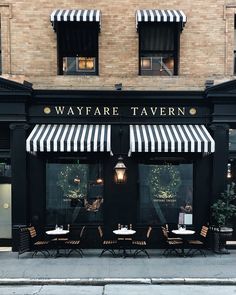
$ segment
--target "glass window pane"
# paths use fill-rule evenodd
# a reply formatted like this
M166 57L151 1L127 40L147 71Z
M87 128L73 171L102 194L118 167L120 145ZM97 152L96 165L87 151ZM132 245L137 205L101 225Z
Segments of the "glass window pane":
M103 184L97 184L96 180L98 177L98 172L100 170L97 164L50 164L52 163L46 165L46 218L47 224L75 224L79 223L102 222Z
M165 165L149 165L139 164L139 171L140 195L138 209L138 222L147 224L182 223L188 224L192 222L193 185L193 164Z
M152 75L161 76L172 76L174 73L174 57L172 53L167 53L165 54L161 53L159 54L142 54L140 62L141 62L140 69L141 67L141 75L149 75L154 76Z
M229 132L229 150L234 151L236 151L236 129L230 129Z

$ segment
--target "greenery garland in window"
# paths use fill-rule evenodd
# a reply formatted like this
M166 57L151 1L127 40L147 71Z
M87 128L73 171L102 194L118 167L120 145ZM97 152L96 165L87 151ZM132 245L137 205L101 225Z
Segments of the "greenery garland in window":
M151 192L154 199L165 199L163 200L171 199L175 198L180 185L181 185L181 181L180 172L178 168L178 166L167 164L168 165L163 165L153 166L150 171L150 178Z

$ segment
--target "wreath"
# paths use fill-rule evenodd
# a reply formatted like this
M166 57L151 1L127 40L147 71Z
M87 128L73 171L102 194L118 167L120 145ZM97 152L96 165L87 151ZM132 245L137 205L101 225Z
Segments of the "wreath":
M176 197L176 194L181 184L181 180L180 173L177 166L172 165L168 164L169 165L164 165L154 166L151 168L150 175L150 181L152 193L155 199L156 198L168 199Z
M63 193L63 195L69 198L70 199L83 199L86 194L87 190L87 185L86 187L87 179L87 171L86 167L83 166L78 164L71 164L69 165L65 165L61 170L58 175L58 179L57 184L61 189ZM79 182L77 182L77 177L79 180Z

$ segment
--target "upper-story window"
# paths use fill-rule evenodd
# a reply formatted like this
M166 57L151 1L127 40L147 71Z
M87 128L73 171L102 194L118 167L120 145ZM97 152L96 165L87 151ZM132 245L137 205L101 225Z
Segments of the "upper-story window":
M179 52L180 34L187 19L183 12L178 10L138 10L136 13L136 24L139 35L139 75L158 76L167 76L178 75Z
M236 14L234 17L234 75L236 75Z
M64 10L56 9L51 15L51 21L57 34L57 44L58 66L58 75L98 75L98 37L100 26L101 15L99 10Z

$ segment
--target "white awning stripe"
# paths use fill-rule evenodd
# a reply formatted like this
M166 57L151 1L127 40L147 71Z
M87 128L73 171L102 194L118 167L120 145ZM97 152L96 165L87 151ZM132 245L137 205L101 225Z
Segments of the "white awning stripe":
M111 125L71 125L43 124L41 125L36 125L31 132L26 141L26 151L29 152L111 152Z
M152 10L148 9L150 10L137 10L136 13L136 28L138 28L138 24L141 22L173 22L182 23L182 26L184 26L187 21L187 17L186 16L182 10Z
M130 125L130 150L129 155L133 152L167 152L171 153L175 152L194 153L213 153L215 150L215 143L213 139L208 131L204 125Z
M50 19L54 28L55 28L55 22L74 22L72 21L79 22L96 22L100 25L98 26L101 27L101 11L99 10L88 10L74 9L68 10L70 9L54 9L50 16Z

